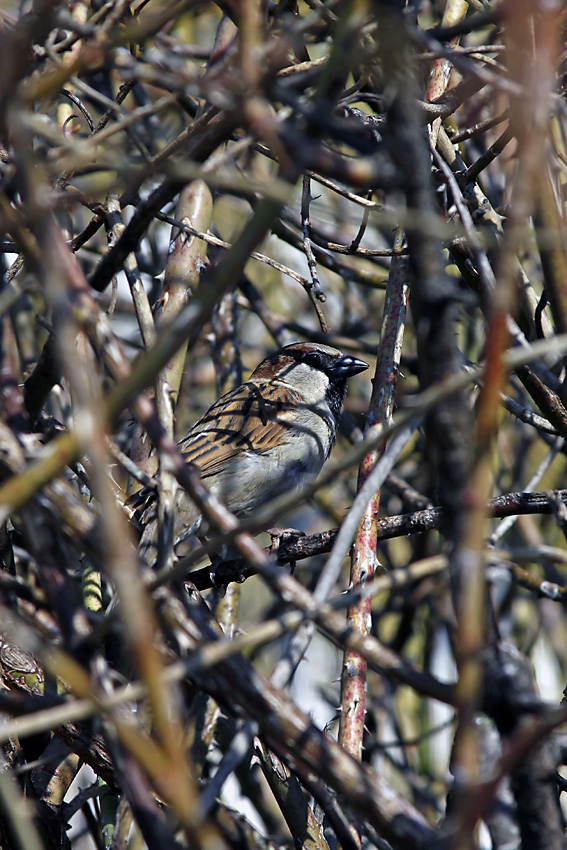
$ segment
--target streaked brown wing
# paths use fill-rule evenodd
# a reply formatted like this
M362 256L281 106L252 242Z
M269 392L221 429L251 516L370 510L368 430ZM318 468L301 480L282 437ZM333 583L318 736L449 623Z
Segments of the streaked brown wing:
M292 425L301 397L290 388L265 382L249 382L220 398L193 427L179 445L187 462L195 464L204 478L214 474L224 467L228 459L246 451L262 454L279 445L286 432Z

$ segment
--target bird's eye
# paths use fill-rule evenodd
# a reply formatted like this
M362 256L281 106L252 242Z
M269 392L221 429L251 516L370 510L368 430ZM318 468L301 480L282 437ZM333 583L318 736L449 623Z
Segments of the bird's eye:
M306 355L305 360L309 365L319 369L321 365L321 356L317 353L313 352Z

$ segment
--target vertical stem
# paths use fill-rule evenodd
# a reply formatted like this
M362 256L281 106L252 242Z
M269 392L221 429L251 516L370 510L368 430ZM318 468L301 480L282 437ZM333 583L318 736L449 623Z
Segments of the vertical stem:
M398 255L392 258L385 299L381 338L379 346L366 434L379 434L383 427L391 418L400 359L408 294L406 258ZM366 660L352 650L347 650L344 655L343 670L341 680L341 711L339 733L339 742L356 759L361 760L365 716ZM369 503L357 530L351 563L350 581L352 586L360 585L373 578L376 562L377 523L380 495L378 490ZM369 634L371 627L371 599L366 599L350 607L347 612L348 625L355 631L362 634ZM383 449L368 454L361 463L358 484L360 488L374 467L382 453ZM395 245L396 249L400 250L403 236L398 232Z
M511 125L518 142L518 165L512 188L510 212L497 268L497 285L492 292L486 339L486 362L484 382L477 407L476 452L467 490L469 506L463 531L451 557L451 570L455 580L459 648L457 696L458 724L453 754L454 774L459 783L456 808L464 816L467 806L467 787L477 781L478 771L474 723L474 715L480 699L483 671L480 654L486 643L486 587L482 553L486 534L486 504L492 488L494 446L498 430L499 399L506 377L503 354L508 344L507 316L514 315L518 299L516 270L518 252L521 248L528 220L535 206L549 118L550 92L554 84L558 26L561 4L521 0L508 8L507 51L511 77L524 86L525 95L511 97ZM455 835L453 847L473 847L470 831L462 828Z
M452 67L451 63L446 58L440 57L434 60L431 70L427 87L426 96L427 101L430 102L441 96L445 91L448 85ZM441 22L441 27L451 27L463 20L469 7L467 0L447 0ZM437 118L428 125L429 137L432 150L435 150L442 118ZM458 37L449 42L450 46L458 45Z
M5 761L4 755L0 753L0 812L10 826L19 850L45 850L45 846L34 822L32 803L24 797L16 780Z
M170 246L165 271L163 294L158 304L156 319L161 326L173 321L194 294L199 282L204 265L207 243L174 226L171 235ZM160 422L169 438L174 436L173 412L179 392L187 348L186 341L169 361L161 372L156 385L156 407ZM165 563L172 552L173 543L176 482L166 464L160 465L159 474L159 503L158 563ZM181 191L176 208L177 219L182 223L186 223L201 231L207 231L211 221L212 211L212 194L203 180L196 180ZM143 470L154 473L158 460L149 456ZM150 445L146 438L145 451L149 453ZM159 546L163 542L163 551Z
M213 316L212 327L214 335L213 358L215 364L217 391L219 397L242 383L242 366L239 348L236 321L236 300L234 292L229 292L221 300ZM201 771L215 732L221 711L215 699L203 693L197 697L191 722L193 738L193 751L195 755L196 769ZM213 609L215 618L221 626L227 637L232 638L237 628L240 605L240 585L235 582L228 584L223 594L217 594Z

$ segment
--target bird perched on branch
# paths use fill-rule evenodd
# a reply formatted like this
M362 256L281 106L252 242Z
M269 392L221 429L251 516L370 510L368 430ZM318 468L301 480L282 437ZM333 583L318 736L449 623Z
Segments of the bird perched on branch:
M194 465L209 490L216 496L239 518L245 517L277 495L301 486L319 473L333 446L348 378L369 368L367 363L327 345L307 342L288 345L266 358L254 371L248 381L218 399L178 444L187 463ZM150 563L155 559L157 552L157 500L155 490L143 489L134 499L133 504L142 533L139 550ZM175 498L174 538L178 539L191 534L204 533L204 525L199 510L185 491L179 488Z

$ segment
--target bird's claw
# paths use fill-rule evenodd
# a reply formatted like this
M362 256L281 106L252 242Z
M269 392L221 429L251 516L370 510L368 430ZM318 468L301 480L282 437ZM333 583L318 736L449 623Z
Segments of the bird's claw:
M272 540L270 550L273 553L277 553L281 543L288 538L295 537L304 537L306 533L294 528L282 528L277 526L266 529L266 531L270 536Z

